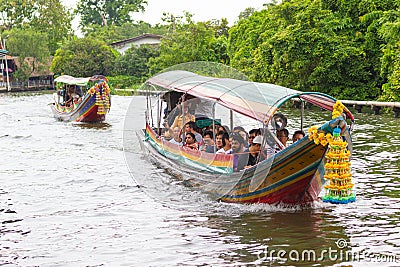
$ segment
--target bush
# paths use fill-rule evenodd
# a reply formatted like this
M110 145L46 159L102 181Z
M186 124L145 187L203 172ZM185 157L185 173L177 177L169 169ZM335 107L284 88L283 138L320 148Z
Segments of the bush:
M137 88L137 84L140 84L142 79L130 76L124 76L120 75L122 76L115 76L107 77L109 85L111 90L111 94L115 94L115 89L132 89Z

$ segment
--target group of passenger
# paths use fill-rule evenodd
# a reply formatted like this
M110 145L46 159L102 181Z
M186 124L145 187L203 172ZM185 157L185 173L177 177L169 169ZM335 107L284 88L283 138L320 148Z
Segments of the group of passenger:
M68 108L73 108L75 104L79 104L82 100L82 94L83 96L82 90L80 86L72 85L65 85L65 87L58 91L57 94L63 98L63 101L59 104Z
M170 127L167 121L164 124L165 129L164 138L177 145L190 149L203 151L208 153L223 154L234 154L233 165L234 171L239 171L253 166L288 146L289 136L289 131L285 128L276 131L277 144L273 149L263 138L262 129L258 128L253 129L248 132L241 126L235 126L231 132L228 126L224 126L216 124L211 125L202 129L198 129L195 120L195 116L189 113L189 107L185 105L183 114L177 116ZM299 140L305 136L304 131L295 131L292 137L293 143Z

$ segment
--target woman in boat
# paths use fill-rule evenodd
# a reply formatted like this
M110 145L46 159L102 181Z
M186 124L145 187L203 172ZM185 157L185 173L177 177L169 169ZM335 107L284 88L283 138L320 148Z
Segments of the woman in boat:
M242 136L244 140L244 144L245 148L248 148L249 146L249 138L248 133L244 130L240 130L238 133Z
M196 143L195 135L193 133L189 132L185 134L185 143L184 147L196 150L199 150L199 147L197 141Z

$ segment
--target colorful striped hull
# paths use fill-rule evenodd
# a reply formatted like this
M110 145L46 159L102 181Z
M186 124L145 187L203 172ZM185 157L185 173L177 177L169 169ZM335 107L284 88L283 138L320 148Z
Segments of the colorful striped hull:
M56 104L57 103L52 103L51 106L54 116L58 119L62 121L68 121L85 122L89 123L102 122L105 120L106 114L98 110L99 106L96 103L96 95L87 94L83 100L76 108L71 111L65 110L61 107Z
M206 157L216 157L216 155L197 151L188 154L182 153L176 145L175 150L171 149L168 141L162 142L156 138L156 134L151 128L147 126L145 139L142 130L140 140L144 139L143 146L147 149L152 160L166 169L175 176L184 180L187 184L200 189L210 194L215 198L225 202L246 203L269 203L302 204L316 201L324 183L323 174L324 176L323 160L327 148L317 144L305 138L268 159L249 169L235 173L231 172L232 157L228 155L213 162L212 167L208 169L202 165L207 162ZM159 153L167 149L168 153Z

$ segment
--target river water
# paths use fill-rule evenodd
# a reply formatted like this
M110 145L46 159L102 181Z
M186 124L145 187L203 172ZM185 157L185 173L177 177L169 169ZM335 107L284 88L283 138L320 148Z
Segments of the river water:
M307 208L284 207L259 204L243 205L220 203L181 185L162 170L150 164L141 152L137 140L129 157L134 163L132 170L126 166L123 143L124 120L128 107L132 102L129 119L139 128L143 126L145 97L113 97L111 110L104 125L90 125L59 122L53 118L48 104L51 100L51 94L5 94L0 97L0 265L11 266L257 266L378 266L400 266L400 176L399 145L400 119L356 113L357 123L354 133L354 151L352 165L357 202L346 205L319 203Z

